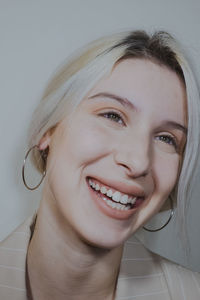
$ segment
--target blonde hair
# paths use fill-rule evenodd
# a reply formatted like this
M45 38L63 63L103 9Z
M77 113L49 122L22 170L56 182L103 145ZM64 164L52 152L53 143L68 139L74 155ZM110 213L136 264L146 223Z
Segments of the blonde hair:
M33 115L28 134L29 142L29 147L38 144L43 135L50 129L54 128L62 119L76 107L91 88L106 74L110 72L115 64L122 59L133 58L145 58L166 66L178 74L184 83L186 89L188 113L188 129L187 140L182 168L176 189L178 222L181 229L185 222L185 218L188 205L193 187L199 159L200 144L199 140L200 132L200 111L199 94L194 76L186 59L183 54L179 45L171 35L165 32L156 32L150 35L143 31L135 31L131 32L123 32L118 34L114 34L97 40L77 52L66 61L55 73L49 82L44 92L42 99ZM41 159L41 153L37 151L33 151L32 161L37 168L42 172L45 167L45 162Z

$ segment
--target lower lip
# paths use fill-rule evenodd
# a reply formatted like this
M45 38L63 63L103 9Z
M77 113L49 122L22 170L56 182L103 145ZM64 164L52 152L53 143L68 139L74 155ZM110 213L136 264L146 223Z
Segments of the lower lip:
M97 193L96 191L92 189L87 180L87 182L91 196L94 201L100 210L106 215L112 218L120 220L126 220L130 218L136 211L140 205L138 202L138 206L128 210L118 210L107 205L107 203L102 199L101 194ZM143 202L142 200L141 203Z

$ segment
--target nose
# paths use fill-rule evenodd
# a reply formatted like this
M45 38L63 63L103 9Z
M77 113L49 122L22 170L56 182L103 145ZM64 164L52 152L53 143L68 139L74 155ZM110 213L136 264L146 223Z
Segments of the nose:
M128 176L135 178L142 177L146 176L149 172L151 167L151 162L152 158L150 146L150 142L141 138L142 137L136 139L132 137L131 137L127 140L121 141L116 150L114 156L115 163L119 166L125 171Z

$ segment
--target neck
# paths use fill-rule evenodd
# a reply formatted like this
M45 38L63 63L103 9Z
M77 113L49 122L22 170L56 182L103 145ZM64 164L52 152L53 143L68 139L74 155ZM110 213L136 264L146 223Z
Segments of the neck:
M43 198L39 209L35 228L33 236L29 246L27 258L27 272L30 284L29 285L33 299L41 300L52 299L61 299L78 300L93 299L98 300L102 299L109 300L114 299L115 290L119 269L123 247L121 246L114 249L101 249L88 244L87 242L80 238L66 222L56 209L54 205L47 205L46 198Z

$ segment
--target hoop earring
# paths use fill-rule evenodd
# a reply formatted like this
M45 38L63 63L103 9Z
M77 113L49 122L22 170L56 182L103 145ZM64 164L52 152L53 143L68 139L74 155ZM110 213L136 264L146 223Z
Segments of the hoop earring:
M36 146L31 147L27 152L25 156L24 162L23 163L22 172L22 176L23 182L26 188L30 190L34 190L38 188L42 182L46 174L46 168L44 171L42 177L40 181L35 187L31 187L27 185L25 178L25 167L26 161L30 152L35 148L38 148L39 149L38 145L34 145ZM44 161L46 160L48 153L46 154L44 150L42 154L41 154Z
M143 229L149 232L156 232L161 230L168 225L168 224L172 218L174 214L174 210L173 201L170 195L169 199L170 197L170 207L171 205L170 215L168 219L164 225L159 228L154 229L150 229L144 226L143 225Z

